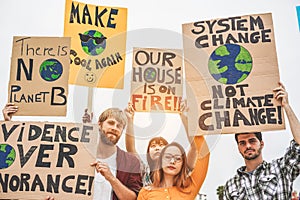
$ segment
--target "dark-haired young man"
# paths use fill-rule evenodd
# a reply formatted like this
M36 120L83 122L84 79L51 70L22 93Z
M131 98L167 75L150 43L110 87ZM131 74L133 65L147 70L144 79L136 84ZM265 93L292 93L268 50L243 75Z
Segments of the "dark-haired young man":
M279 83L279 87L274 89L276 99L281 101L282 106L284 109L289 122L293 138L284 156L269 163L263 160L262 153L261 153L264 146L261 133L260 132L246 133L239 133L234 136L236 140L240 154L244 157L245 165L237 170L237 174L226 182L224 190L224 195L225 199L262 200L287 200L292 198L293 182L300 173L300 123L289 104L287 92L281 82Z

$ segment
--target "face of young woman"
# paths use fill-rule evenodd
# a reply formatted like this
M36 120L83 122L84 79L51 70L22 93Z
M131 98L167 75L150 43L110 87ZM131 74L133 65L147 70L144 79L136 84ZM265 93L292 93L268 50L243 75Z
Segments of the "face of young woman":
M173 176L177 175L180 171L182 167L182 163L183 161L180 149L178 147L174 146L169 146L165 151L163 156L162 157L162 167L165 174Z
M162 143L164 142L160 141L158 144L156 141L152 141L154 142L151 142L149 150L149 154L152 160L157 160L159 158L161 151L165 146L166 145Z

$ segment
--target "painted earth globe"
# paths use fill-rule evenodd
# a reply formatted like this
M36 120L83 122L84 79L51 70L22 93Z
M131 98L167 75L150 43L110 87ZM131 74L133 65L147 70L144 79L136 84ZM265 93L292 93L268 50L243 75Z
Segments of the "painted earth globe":
M15 149L11 146L7 144L0 144L0 169L4 169L7 168L12 165L15 159L16 155Z
M220 46L214 50L210 56L208 65L209 71L213 78L219 82L223 84L234 84L239 83L246 79L249 75L252 69L252 58L248 50L241 46L236 44L227 44Z
M101 32L94 30L90 30L88 31L87 31L82 34L81 33L79 34L81 42L81 45L84 52L89 55L94 56L101 54L105 49L106 47L106 39L107 39Z
M50 59L48 59L43 62L40 67L40 75L42 78L43 79L50 82L54 81L60 78L63 72L63 67L61 63L57 60L52 58Z

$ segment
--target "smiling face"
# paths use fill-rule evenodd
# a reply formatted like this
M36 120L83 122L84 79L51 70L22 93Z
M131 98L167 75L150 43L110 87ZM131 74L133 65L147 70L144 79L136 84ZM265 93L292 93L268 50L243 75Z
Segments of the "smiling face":
M256 137L254 133L249 133L247 134L242 134L237 137L238 147L240 153L246 161L247 160L253 160L257 158L261 158L262 157L261 152L264 145L264 143L263 141L259 141L257 137Z
M181 170L183 161L182 154L179 148L175 146L169 146L167 148L162 156L162 166L163 172L167 175L176 176Z
M94 83L96 79L96 75L94 73L90 72L86 72L85 76L85 80L90 83Z

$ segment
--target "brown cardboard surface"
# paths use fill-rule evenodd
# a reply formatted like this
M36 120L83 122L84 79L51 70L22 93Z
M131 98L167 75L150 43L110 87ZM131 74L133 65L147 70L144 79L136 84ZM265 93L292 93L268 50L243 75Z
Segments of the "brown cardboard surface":
M131 84L131 101L135 110L139 112L146 112L153 111L178 113L180 110L180 104L182 97L182 82L183 84L182 69L183 62L182 55L182 51L177 49L166 49L144 48L133 48L133 64Z
M2 180L0 184L0 199L41 199L49 195L55 198L64 200L69 199L92 199L94 172L94 167L90 167L90 162L95 162L98 132L98 125L90 124L61 123L51 122L2 122L0 124L1 137L0 135L0 150L1 160L0 179Z
M279 130L285 128L283 110L279 102L275 101L273 97L274 96L273 89L278 86L279 79L279 75L272 17L273 16L269 13L205 20L182 25L184 38L185 71L187 84L187 93L188 103L191 108L189 114L189 127L190 131L200 135L205 134L233 133L242 132Z
M66 116L68 90L68 86L70 55L70 38L66 37L47 37L15 36L13 39L13 44L11 61L10 78L8 92L8 101L16 104L20 108L14 115L25 116Z

